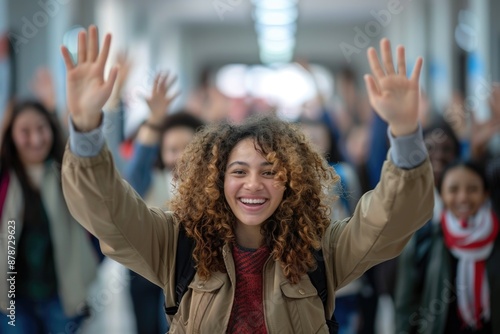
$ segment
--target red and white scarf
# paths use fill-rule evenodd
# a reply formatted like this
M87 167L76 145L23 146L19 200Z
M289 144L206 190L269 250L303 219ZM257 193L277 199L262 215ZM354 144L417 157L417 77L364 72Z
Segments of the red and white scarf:
M458 260L456 280L457 298L457 302L460 315L466 324L475 329L481 328L481 319L490 320L490 311L489 288L486 272L486 260L489 256L493 248L495 239L498 233L499 225L498 221L491 209L489 203L485 203L476 214L465 221L460 221L448 210L444 211L442 217L442 227L445 240L445 244L450 251Z

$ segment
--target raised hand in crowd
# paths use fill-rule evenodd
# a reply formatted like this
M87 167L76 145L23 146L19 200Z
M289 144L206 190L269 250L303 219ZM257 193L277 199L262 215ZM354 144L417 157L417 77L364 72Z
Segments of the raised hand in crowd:
M49 69L44 67L40 67L36 72L31 81L31 85L30 86L36 98L46 107L49 112L56 113L56 103L57 105L55 89L52 75Z
M116 59L115 66L119 69L117 77L110 97L105 107L105 109L109 111L117 109L123 97L123 90L130 74L131 70L133 66L133 63L125 52L119 52Z
M101 52L99 52L97 27L93 25L89 27L88 33L85 31L80 32L78 36L78 49L77 64L74 63L68 50L65 46L60 47L64 60L67 73L67 81L66 85L67 93L67 104L72 121L77 130L84 132L90 131L98 127L101 121L103 107L110 96L116 79L118 74L118 67L113 67L110 72L107 81L104 77L105 65L108 57L111 40L111 35L106 33Z
M176 80L176 77L171 78L171 75L167 72L166 74L158 73L155 78L150 96L145 98L145 100L150 110L150 113L147 119L141 128L138 135L138 139L142 144L149 145L157 143L160 140L161 128L168 114L169 109L174 99L180 94L178 92L171 94L172 88Z
M382 58L382 63L381 63L374 48L368 49L368 59L372 71L372 75L365 75L365 80L367 88L369 99L372 106L382 119L384 119L389 125L391 132L394 136L402 136L410 134L417 130L419 113L418 109L419 95L419 78L423 61L422 57L417 59L411 78L407 78L406 71L405 50L403 46L397 47L397 69L394 68L389 39L381 39L380 46Z
M472 117L471 146L471 155L473 159L479 160L483 158L487 150L488 144L495 134L500 133L500 85L496 83L492 85L489 102L490 110L490 119L485 122L479 123L475 118L473 113L471 113Z

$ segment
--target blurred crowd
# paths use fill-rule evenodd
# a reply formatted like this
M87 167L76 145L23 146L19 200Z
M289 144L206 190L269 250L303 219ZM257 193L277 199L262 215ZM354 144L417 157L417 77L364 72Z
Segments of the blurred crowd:
M492 84L489 91L490 116L488 121L478 121L473 110L469 110L462 92L455 92L443 110L433 110L425 92L421 92L420 119L435 178L435 206L433 219L416 233L401 256L373 268L357 280L337 292L335 315L340 324L340 333L500 333L500 307L500 273L494 263L500 255L497 217L500 213L500 86ZM2 119L0 162L0 229L2 253L0 269L5 274L8 265L3 249L7 249L7 218L21 212L24 220L16 223L16 333L59 333L61 328L70 334L84 328L92 306L87 294L103 260L97 240L72 219L65 204L60 183L60 170L63 148L68 134L66 110L57 110L54 83L49 69L41 69L32 77L33 100L11 99ZM105 108L103 118L107 144L113 153L116 167L122 175L150 205L169 209L168 200L175 191L173 173L177 160L198 129L206 124L223 121L239 122L250 115L277 112L271 102L252 96L236 99L225 95L215 84L210 71L203 71L197 89L188 93L188 98L181 108L171 108L179 92L175 76L167 72L157 73L145 100L150 112L133 132L125 132L125 122L132 110L123 91L134 63L120 54L116 61L121 69L112 94ZM325 97L316 86L317 96L302 105L296 122L341 178L335 190L338 197L332 211L332 219L342 219L352 214L360 196L375 187L388 152L387 124L374 113L359 81L360 75L347 66L334 73L335 89L332 98ZM130 271L129 291L132 302L137 333L165 333L168 329L163 307L164 298L161 289ZM7 315L7 282L1 279L0 294L2 318ZM0 333L11 333L13 329L1 320ZM307 61L298 65L309 72Z

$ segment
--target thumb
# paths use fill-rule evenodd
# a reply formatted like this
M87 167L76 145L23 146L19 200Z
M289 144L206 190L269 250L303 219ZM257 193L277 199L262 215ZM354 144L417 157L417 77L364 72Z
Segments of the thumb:
M376 98L380 95L380 91L377 85L373 76L367 74L364 77L365 82L369 99L372 108L376 109L375 102Z

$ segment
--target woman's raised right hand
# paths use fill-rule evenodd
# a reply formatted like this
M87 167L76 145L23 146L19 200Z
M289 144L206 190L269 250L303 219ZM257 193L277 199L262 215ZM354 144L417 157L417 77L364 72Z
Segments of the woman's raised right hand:
M102 49L99 53L97 27L93 25L89 27L88 32L84 31L80 32L78 36L78 55L77 64L73 63L71 56L67 48L63 45L61 48L62 55L66 66L67 76L66 86L68 107L74 126L80 131L85 132L90 131L98 127L101 121L101 111L104 105L110 96L118 73L118 68L114 67L111 71L107 80L104 80L104 71L109 51L111 40L111 35L107 34L104 39Z

